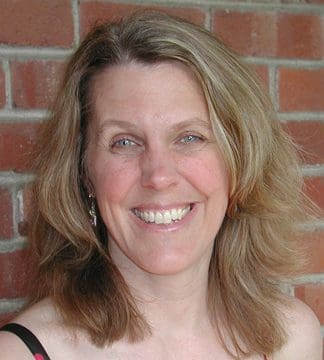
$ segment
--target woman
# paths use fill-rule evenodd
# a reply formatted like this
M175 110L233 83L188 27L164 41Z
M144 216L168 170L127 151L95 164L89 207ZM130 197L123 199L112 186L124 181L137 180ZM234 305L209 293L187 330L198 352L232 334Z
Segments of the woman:
M31 359L30 351L13 332L30 331L37 337L26 341L26 334L19 334L28 344L38 342L33 350L35 359L255 359L296 359L321 360L321 340L318 321L307 306L283 294L279 284L296 269L296 233L298 225L305 220L305 200L301 191L301 179L293 147L275 120L268 100L249 71L226 47L206 31L191 24L158 13L144 12L112 24L102 24L90 33L70 60L51 120L46 124L36 170L38 175L35 188L37 211L33 224L30 239L37 266L34 283L32 305L13 321L19 325L5 328L0 335L2 359Z

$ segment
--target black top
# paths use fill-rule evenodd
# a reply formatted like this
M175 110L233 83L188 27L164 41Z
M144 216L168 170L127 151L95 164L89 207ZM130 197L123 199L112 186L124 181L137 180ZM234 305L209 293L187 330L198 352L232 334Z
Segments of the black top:
M0 328L0 331L5 331L10 332L18 336L26 345L29 349L33 355L35 360L50 360L50 358L42 345L35 335L29 330L23 326L15 323L10 323Z

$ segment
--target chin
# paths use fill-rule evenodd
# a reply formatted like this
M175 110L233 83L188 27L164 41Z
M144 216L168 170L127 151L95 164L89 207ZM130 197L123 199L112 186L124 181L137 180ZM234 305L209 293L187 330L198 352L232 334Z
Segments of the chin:
M201 261L190 258L186 258L182 255L177 254L177 255L173 254L173 255L162 256L160 255L156 257L152 256L149 262L146 261L139 265L141 269L150 274L165 276L172 276L183 273L187 271L191 268L195 270L198 268Z

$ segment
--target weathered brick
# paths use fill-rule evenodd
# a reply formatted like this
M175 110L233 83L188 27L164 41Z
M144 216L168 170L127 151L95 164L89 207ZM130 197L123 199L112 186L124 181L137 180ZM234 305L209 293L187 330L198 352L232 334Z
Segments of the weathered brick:
M241 12L226 10L217 10L214 14L213 21L214 25L212 30L225 41L225 43L242 55L261 56L274 56L276 53L276 18L274 14L270 12L265 13L249 12Z
M0 108L4 106L6 102L5 85L5 75L2 66L0 66Z
M71 1L67 0L43 1L45 0L0 0L0 43L12 45L52 46L69 47L72 45L74 36L73 29L73 23L71 5Z
M305 190L307 195L313 200L316 205L318 205L321 210L321 214L320 215L324 217L324 177L320 176L314 176L312 177L305 177Z
M315 69L281 68L279 70L279 82L280 104L280 111L324 111L324 68Z
M18 171L25 171L30 169L37 136L37 133L41 125L37 123L4 123L0 124L0 171L7 171L11 170Z
M308 14L295 14L283 13L278 16L277 32L278 30L277 36L278 42L276 56L288 58L318 59L323 58L323 47L324 41L322 25L321 24L322 20L320 16Z
M18 250L13 252L3 253L0 254L0 297L9 299L12 298L17 298L26 296L28 288L28 276L29 270L28 255L26 250Z
M0 238L8 239L12 237L13 235L13 210L11 196L10 192L6 189L4 188L0 188Z
M42 109L50 107L55 96L62 73L62 69L63 63L59 61L27 61L25 62L13 62L11 65L12 78L13 96L13 102L15 107L28 109L33 108L38 108Z
M318 230L311 232L305 232L303 235L303 245L305 246L306 254L308 258L308 262L306 271L310 274L315 273L319 273L324 272L324 230Z
M268 67L264 65L250 65L250 66L255 72L259 78L263 85L265 90L269 91L269 74Z
M0 313L0 327L1 327L12 320L17 314L17 312L11 312L9 313Z
M293 138L296 143L300 148L300 155L303 163L308 164L324 164L324 122L320 121L290 121L282 124L287 133Z
M214 14L214 32L223 38L222 39L242 55L279 57L290 58L303 58L318 59L323 57L323 34L320 16L307 14L291 14L272 12L243 12L223 10L217 10Z
M319 319L322 325L324 322L324 284L307 284L299 285L295 287L295 295L311 307Z
M80 26L81 38L96 24L105 21L116 20L133 12L142 9L151 9L163 11L175 16L181 17L197 24L203 25L205 16L201 9L188 7L178 8L166 7L155 5L126 4L94 1L83 1L80 5Z

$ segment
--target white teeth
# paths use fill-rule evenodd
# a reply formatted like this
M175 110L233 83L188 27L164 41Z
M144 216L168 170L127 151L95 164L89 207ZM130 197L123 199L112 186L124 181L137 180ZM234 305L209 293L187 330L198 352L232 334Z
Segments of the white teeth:
M188 207L183 208L160 211L156 212L150 211L141 211L137 209L134 209L134 214L139 218L148 223L163 224L170 224L174 221L178 221L182 219L190 210L190 206L186 206Z
M161 212L157 212L155 215L155 223L158 224L162 224L163 222L163 216Z
M176 209L172 209L171 212L171 219L173 220L177 220L178 218L178 214Z
M149 218L148 222L154 222L155 217L153 212L151 210L149 213Z
M148 222L149 218L149 213L148 212L144 212L144 221Z
M171 215L170 211L165 211L163 217L163 223L166 224L170 224L172 222Z

